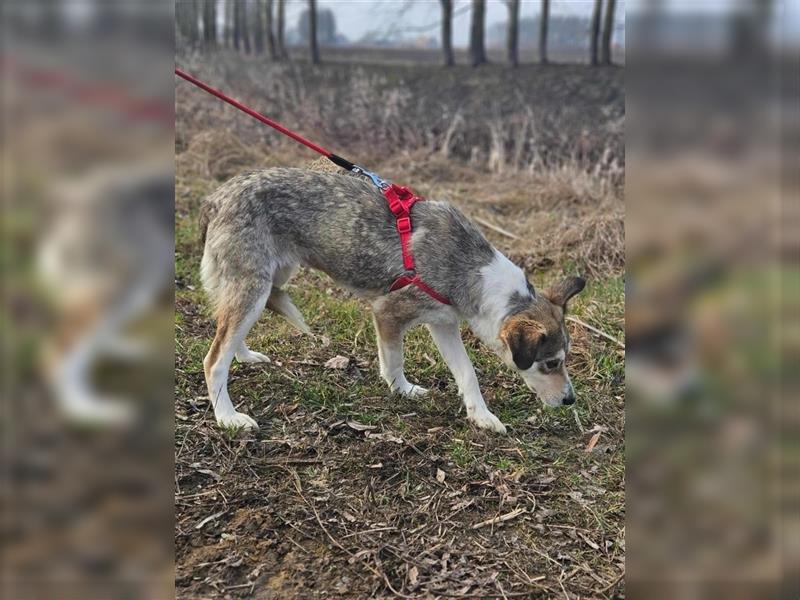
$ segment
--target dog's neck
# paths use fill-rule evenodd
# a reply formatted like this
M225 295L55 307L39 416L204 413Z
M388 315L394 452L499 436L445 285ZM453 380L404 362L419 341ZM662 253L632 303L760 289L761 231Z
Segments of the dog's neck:
M471 329L483 343L497 352L501 349L499 334L503 321L513 312L516 304L529 302L533 297L533 292L523 271L496 249L493 260L480 270L481 278L480 297L476 299L477 313L467 319Z

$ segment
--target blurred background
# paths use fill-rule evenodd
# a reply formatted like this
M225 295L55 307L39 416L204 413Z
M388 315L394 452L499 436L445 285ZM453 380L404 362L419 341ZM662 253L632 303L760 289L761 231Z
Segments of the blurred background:
M628 593L637 597L797 598L800 528L798 508L796 382L792 366L797 355L797 326L798 72L800 13L796 2L640 2L628 4L626 171L626 323L627 571Z
M173 5L169 2L76 1L3 2L2 7L2 63L3 271L2 518L2 598L165 598L173 596L172 542L173 224Z

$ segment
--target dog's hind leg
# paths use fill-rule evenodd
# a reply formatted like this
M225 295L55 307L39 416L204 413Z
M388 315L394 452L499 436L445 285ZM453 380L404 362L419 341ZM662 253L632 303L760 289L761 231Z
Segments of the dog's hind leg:
M310 335L311 331L300 312L294 304L288 294L281 289L298 271L299 266L295 264L278 269L275 273L273 281L273 287L269 298L267 302L267 308L284 317L288 322L302 333Z
M267 308L282 316L292 325L301 332L305 334L311 334L311 330L304 320L303 316L291 300L287 293L282 290L274 287L267 302Z
M275 270L273 275L271 292L266 305L271 310L282 315L293 325L304 333L310 333L310 330L303 320L302 316L298 310L292 303L289 297L279 288L287 282L297 271L299 267L295 264ZM268 356L250 349L243 339L235 355L237 362L244 363L267 363L271 362Z
M257 422L247 415L236 411L233 406L227 390L227 382L230 365L234 355L239 353L244 346L245 337L263 310L270 292L271 281L263 281L256 285L237 289L229 289L225 301L219 304L217 320L217 333L204 360L204 369L210 397L218 425L226 427L257 427Z
M405 325L392 318L391 313L385 313L379 310L374 310L373 315L376 334L381 375L392 391L409 396L420 396L425 394L428 390L420 386L412 384L405 377L403 365L403 340L406 329Z

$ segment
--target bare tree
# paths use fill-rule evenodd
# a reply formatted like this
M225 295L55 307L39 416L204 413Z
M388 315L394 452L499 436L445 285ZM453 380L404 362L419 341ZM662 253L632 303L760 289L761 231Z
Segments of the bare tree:
M599 40L602 6L602 0L595 0L594 5L591 22L590 37L591 35L590 46L590 59L591 65L596 66L598 63L598 54Z
M285 0L278 0L277 13L276 40L277 54L280 59L284 59L287 55L285 47L284 37L285 29Z
M242 4L239 13L241 21L239 29L240 29L240 33L243 44L243 49L246 54L251 54L250 26L249 28L250 20L248 12L248 3L244 0L237 0L237 4Z
M225 0L224 5L224 44L226 48L231 48L233 44L234 14L234 4L235 0Z
M199 22L199 17L197 0L184 0L176 5L176 20L181 33L191 46L196 47L200 41Z
M520 0L505 0L509 11L509 17L507 35L507 48L508 60L511 66L517 67L519 63L518 49L519 43L519 24Z
M611 47L611 43L614 24L615 0L608 0L607 2L602 39L602 61L604 65L612 65Z
M241 50L241 41L242 33L241 29L242 19L241 17L242 7L240 0L230 0L233 4L233 42L234 48L237 52Z
M470 36L470 49L471 65L475 67L486 62L485 37L485 0L473 0L472 5L472 18Z
M616 6L616 0L608 0L606 7L605 22L603 25L603 48L602 59L604 65L611 65L611 38L614 31L614 9Z
M265 23L266 27L267 47L271 60L275 60L276 56L276 45L275 40L273 20L274 4L273 0L266 0L266 18Z
M453 51L452 40L453 1L454 0L440 0L442 8L442 19L441 28L442 45L444 56L444 65L447 67L453 66L455 63Z
M190 0L189 4L191 16L190 19L190 35L193 45L198 46L200 43L201 38L200 33L200 12L199 0Z
M309 37L310 59L313 64L319 64L320 60L317 36L317 19L316 0L308 0L309 4Z
M263 0L255 0L254 5L254 16L253 23L255 52L259 55L264 53L264 28L262 16L264 7Z
M216 29L217 21L217 9L215 0L203 0L203 35L205 46L208 48L214 48L217 44L217 33Z
M540 64L548 64L547 47L547 43L549 19L549 0L542 0L541 7L539 41L539 48Z

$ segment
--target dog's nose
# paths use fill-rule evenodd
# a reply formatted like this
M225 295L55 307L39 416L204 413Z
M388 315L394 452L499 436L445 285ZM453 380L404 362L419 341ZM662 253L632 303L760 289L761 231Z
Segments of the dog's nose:
M572 393L566 397L562 400L563 405L571 405L575 403L575 397Z

